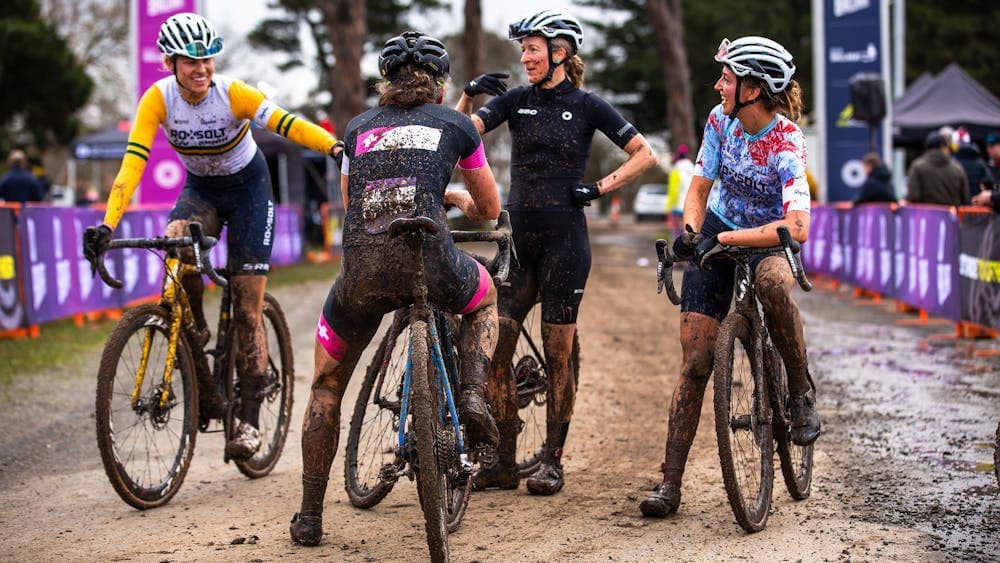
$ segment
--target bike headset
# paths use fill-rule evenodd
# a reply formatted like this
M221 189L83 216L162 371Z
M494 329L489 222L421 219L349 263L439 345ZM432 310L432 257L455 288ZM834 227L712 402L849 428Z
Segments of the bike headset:
M745 36L731 42L727 39L723 39L713 60L728 66L737 77L734 108L728 115L729 119L734 119L739 110L760 101L760 96L746 102L740 102L740 92L744 77L750 75L763 81L771 93L765 93L769 98L785 90L789 84L796 69L790 53L777 42L758 36Z
M389 82L406 63L414 63L420 68L429 72L435 79L439 87L443 84L442 78L450 72L450 58L445 47L441 41L436 38L417 31L406 31L400 35L387 40L380 53L378 63L380 75Z
M529 36L536 36L545 38L549 64L547 73L544 79L538 83L539 86L551 80L556 67L563 64L565 60L554 61L552 54L552 39L562 37L568 40L572 48L572 52L567 58L575 56L583 45L583 35L581 25L577 19L562 12L546 9L526 17L519 21L509 25L508 35L509 39L520 41Z
M223 51L223 39L217 32L214 26L206 19L198 14L185 12L173 15L166 20L160 27L157 44L161 52L173 61L179 56L184 56L196 60L213 58ZM173 73L176 80L177 76L176 65L174 65Z

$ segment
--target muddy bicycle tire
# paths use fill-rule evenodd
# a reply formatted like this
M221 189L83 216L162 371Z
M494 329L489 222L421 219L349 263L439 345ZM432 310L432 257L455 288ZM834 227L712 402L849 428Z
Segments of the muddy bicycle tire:
M345 456L345 488L352 506L366 509L375 506L385 498L395 485L396 477L405 467L406 461L397 455L399 419L403 379L406 367L409 334L407 317L397 314L377 349L373 359L368 367L355 405L350 423Z
M517 443L517 466L520 477L525 478L535 474L544 453L546 437L546 416L548 384L548 374L545 368L541 335L541 304L535 304L522 322L511 363L517 390L518 418L520 422ZM574 334L572 354L571 358L574 380L577 387L579 383L580 357L579 331Z
M167 359L171 314L158 304L145 304L125 312L106 341L99 368L95 406L97 442L105 472L118 495L128 504L141 510L162 506L171 500L184 482L194 451L198 423L197 380L188 342L182 334L178 338L167 407L160 407L158 399L163 388L163 373ZM147 368L137 402L133 405L131 397L143 348L148 336Z
M720 462L728 500L738 523L748 532L757 532L765 527L769 514L773 481L773 442L759 340L755 339L748 319L740 314L731 314L724 319L718 332L714 370L714 399L716 430Z
M789 395L787 383L787 374L780 354L772 346L765 354L765 368L769 376L768 380L770 384L768 388L772 413L772 430L780 463L781 470L786 487L791 497L796 500L805 500L810 496L812 475L814 466L814 444L800 446L792 443L789 422L791 414L787 412L789 401Z
M260 449L250 458L233 460L239 471L249 478L258 478L268 475L275 467L282 453L287 437L291 419L294 396L294 365L291 334L279 303L272 295L264 293L262 320L267 346L267 371L264 378L263 387L265 394L261 403L259 417L259 428L261 439ZM237 425L234 414L241 412L239 383L233 359L240 353L240 343L233 339L230 344L228 372L226 393L233 405L233 409L227 409L225 428L227 441L234 436Z
M410 349L411 367L412 425L415 431L416 466L418 494L425 521L425 529L431 562L444 562L449 560L446 497L446 474L440 470L435 444L440 426L437 410L437 382L430 362L428 328L427 321L414 318L411 323Z

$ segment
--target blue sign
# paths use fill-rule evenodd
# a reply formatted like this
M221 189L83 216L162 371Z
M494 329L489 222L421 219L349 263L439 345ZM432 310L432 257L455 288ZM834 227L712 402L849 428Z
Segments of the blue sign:
M825 140L822 145L825 149L825 183L828 202L852 200L866 179L860 158L872 151L882 154L885 120L874 125L878 131L872 132L868 123L853 119L853 109L851 105L851 79L861 73L881 75L888 62L883 37L883 14L880 0L823 0L823 25L822 60L817 62L817 66L822 65L822 80L818 81L816 88L824 88L825 110L820 118L824 120Z

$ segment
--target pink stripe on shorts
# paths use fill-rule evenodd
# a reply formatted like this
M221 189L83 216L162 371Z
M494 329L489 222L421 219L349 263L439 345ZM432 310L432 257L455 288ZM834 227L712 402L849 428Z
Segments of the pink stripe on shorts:
M317 341L321 344L328 354L335 360L340 361L344 358L348 347L346 342L331 328L322 314L321 314L318 322L316 334Z
M468 303L460 312L462 314L468 313L476 308L486 295L489 289L489 283L490 277L484 266L477 261L476 263L479 273L479 279L477 291Z

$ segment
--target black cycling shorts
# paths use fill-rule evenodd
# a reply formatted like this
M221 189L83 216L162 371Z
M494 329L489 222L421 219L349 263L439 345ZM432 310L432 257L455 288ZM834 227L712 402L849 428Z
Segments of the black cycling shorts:
M729 313L735 284L735 263L727 258L717 258L709 261L710 269L702 270L693 262L687 262L683 275L681 301L681 312L694 312L713 317L720 322ZM700 233L706 237L715 236L722 232L733 230L713 213L708 211ZM768 255L757 255L750 258L750 267L755 268Z
M327 297L317 329L317 338L334 359L340 360L348 347L368 344L360 341L374 333L384 314L412 303L416 276L416 263L410 250L400 241L389 239L387 235L384 240L371 243L367 246L345 248L341 273L335 281ZM428 300L434 308L454 313L465 313L474 309L486 295L490 286L490 278L482 264L456 248L449 235L441 240L427 241L424 246L425 282L428 288Z
M202 222L205 234L218 237L223 226L227 226L228 269L232 275L266 275L269 270L269 264L273 243L275 212L270 176L263 153L259 149L251 162L240 171L226 176L197 176L188 172L185 184L169 216L169 221L182 220Z
M517 261L512 258L510 273L505 283L499 289L499 315L521 322L539 298L542 304L542 322L554 324L575 324L591 265L591 252L585 214L580 211L510 210L510 215Z

